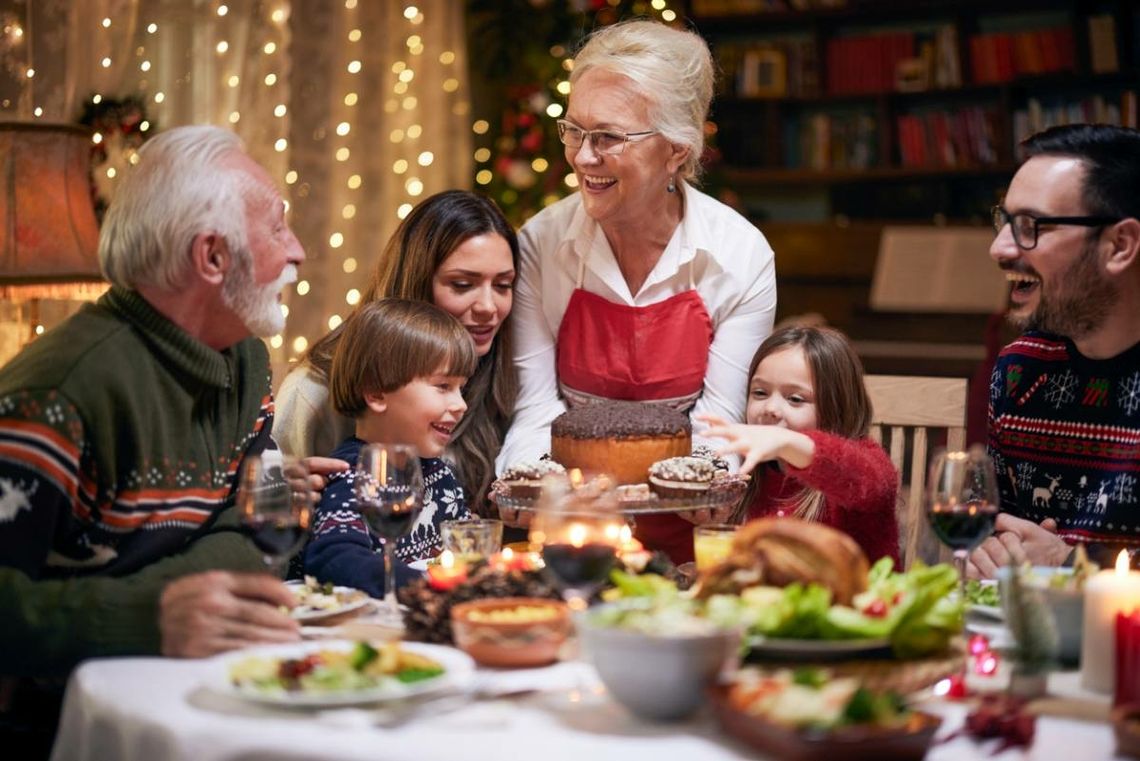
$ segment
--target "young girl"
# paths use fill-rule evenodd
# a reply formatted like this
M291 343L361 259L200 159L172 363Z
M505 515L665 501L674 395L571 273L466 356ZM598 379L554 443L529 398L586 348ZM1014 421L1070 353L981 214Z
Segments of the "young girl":
M795 516L824 523L847 533L855 539L872 562L886 555L898 562L897 473L884 449L867 437L872 415L871 403L865 389L861 362L842 334L829 328L791 327L776 331L761 344L752 361L745 424L731 424L712 415L702 418L711 425L705 435L729 441L723 451L739 453L743 458L741 472L750 472L758 463L770 463L755 473L745 503L749 519L771 514Z
M485 502L494 474L494 464L513 413L517 391L517 378L513 363L509 323L519 251L516 234L497 206L485 197L466 191L453 190L435 194L416 205L395 231L384 250L362 298L362 305L388 296L433 303L459 320L474 343L478 363L463 392L470 409L454 432L445 457L455 465L472 510L490 515L495 510ZM282 449L295 456L325 455L353 430L353 421L335 412L329 398L329 369L344 325L314 343L305 361L286 376L277 395L274 435Z
M440 459L467 408L460 391L477 364L474 346L463 326L451 316L428 303L399 299L386 299L366 304L346 321L331 364L330 390L336 411L355 420L355 431L331 455L354 466L365 443L407 444L415 447L420 455L425 484L424 507L411 532L397 541L396 584L414 576L405 563L436 555L441 547L439 522L470 517L461 489L449 465ZM304 552L304 572L322 581L361 589L376 597L383 597L384 575L379 540L370 533L359 512L354 487L355 471L351 469L331 475L314 516L313 537Z

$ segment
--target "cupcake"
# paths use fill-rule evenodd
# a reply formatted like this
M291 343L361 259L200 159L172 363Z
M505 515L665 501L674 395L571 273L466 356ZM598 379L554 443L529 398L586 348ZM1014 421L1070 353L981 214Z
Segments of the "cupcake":
M702 444L694 446L692 452L691 456L695 458L704 459L709 461L719 473L727 474L730 470L730 465L728 461L718 456L714 450L710 447Z
M705 495L718 471L709 459L691 457L676 457L656 462L649 468L649 488L661 498L691 498Z
M552 460L541 460L534 462L525 462L514 465L506 469L498 480L509 489L509 497L519 499L525 499L536 498L541 495L543 478L549 475L565 474L565 468Z

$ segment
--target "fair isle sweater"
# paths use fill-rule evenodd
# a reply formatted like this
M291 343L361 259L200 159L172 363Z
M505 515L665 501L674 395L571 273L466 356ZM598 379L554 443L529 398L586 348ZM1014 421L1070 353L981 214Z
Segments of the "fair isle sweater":
M358 509L358 501L354 491L355 466L365 442L354 436L345 440L330 456L349 462L350 469L330 476L314 516L312 538L304 552L304 573L316 577L318 581L361 589L378 598L384 595L384 565L380 550L383 544L369 529ZM424 483L424 507L410 532L398 540L395 549L394 573L397 586L419 577L419 573L409 568L406 563L436 556L442 547L439 525L442 521L471 518L461 487L449 465L438 458L421 458Z
M996 465L1002 511L1039 523L1048 517L1057 521L1059 535L1070 543L1135 545L1140 539L1140 368L1140 343L1114 357L1097 361L1083 356L1069 338L1030 330L1000 353L991 378L988 446Z
M261 342L250 338L220 352L200 343L156 311L137 293L116 288L28 347L0 371L0 618L0 674L64 673L82 657L158 652L157 602L163 586L171 579L204 569L262 569L258 552L236 533L207 533L208 528L237 524L231 502L235 473L244 451L267 443L272 417L267 351Z
M762 479L755 498L747 513L748 519L772 515L791 515L800 494L805 487L818 490L824 495L824 506L818 521L848 534L857 542L872 563L882 557L889 555L900 568L897 513L898 499L898 474L885 450L869 438L855 440L816 430L805 432L815 443L813 462L803 469L791 467L760 467L753 476Z

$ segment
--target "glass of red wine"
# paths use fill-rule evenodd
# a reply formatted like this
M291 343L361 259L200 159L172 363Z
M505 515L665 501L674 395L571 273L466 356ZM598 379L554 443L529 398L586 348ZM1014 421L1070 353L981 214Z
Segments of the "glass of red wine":
M412 530L422 510L424 498L424 483L420 460L417 451L412 447L403 445L369 444L362 447L356 466L354 489L359 511L371 530L379 537L383 544L385 605L381 615L387 624L396 627L402 626L402 618L395 594L394 553L397 541Z
M992 534L998 512L998 491L994 463L981 446L975 446L966 451L937 451L931 465L927 513L932 529L941 542L952 550L959 573L960 593L965 600L966 563L970 553Z
M309 479L309 471L303 461L284 456L279 450L267 450L259 454L248 455L243 460L236 494L241 530L262 553L267 568L280 574L283 565L302 545L309 529L315 494Z
M605 583L614 564L620 539L620 528L626 524L619 511L616 496L604 480L572 490L567 484L544 484L544 496L536 511L530 533L530 543L540 545L546 573L554 580L571 609L578 612L587 608L590 597Z

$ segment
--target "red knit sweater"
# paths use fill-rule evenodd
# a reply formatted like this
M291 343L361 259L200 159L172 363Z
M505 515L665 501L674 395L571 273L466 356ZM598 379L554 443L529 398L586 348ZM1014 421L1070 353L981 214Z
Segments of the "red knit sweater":
M886 452L870 439L853 440L821 431L805 432L816 444L812 463L805 469L764 467L755 475L763 480L748 511L748 519L785 512L789 514L794 510L798 494L806 486L821 491L825 498L819 521L852 536L872 562L884 556L891 556L899 567L899 535L896 512L898 493L898 475Z

